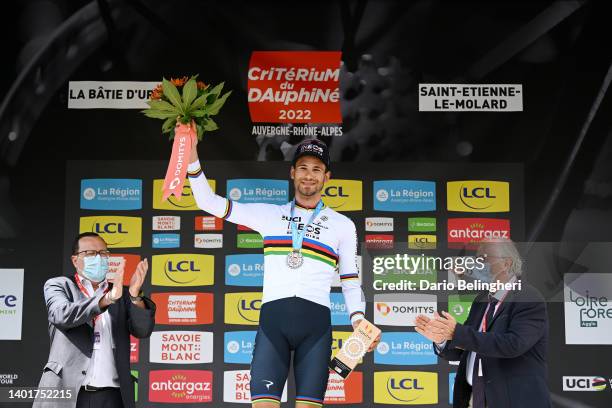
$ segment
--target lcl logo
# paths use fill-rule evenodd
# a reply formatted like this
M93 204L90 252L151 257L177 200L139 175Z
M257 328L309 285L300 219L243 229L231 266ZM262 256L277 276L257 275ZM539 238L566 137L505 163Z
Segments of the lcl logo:
M418 386L418 379L408 378L401 379L396 382L396 378L391 378L389 381L389 388L397 390L422 390L425 388Z
M104 224L100 223L95 223L94 225L93 232L100 234L106 233L109 234L127 234L128 232L123 230L123 224L119 223L108 223Z
M323 196L326 197L349 197L349 195L343 193L343 187L341 186L329 186L325 188L324 187L324 192Z
M462 196L466 198L498 198L492 194L490 187L477 187L470 189L466 187L462 187Z
M259 311L261 308L261 300L257 299L251 300L250 302L244 299L241 299L240 303L240 307L241 309L246 311L250 310L254 310Z
M186 261L180 261L175 264L171 261L168 261L166 270L169 272L199 272L201 269L196 268L195 261L190 261L184 260Z

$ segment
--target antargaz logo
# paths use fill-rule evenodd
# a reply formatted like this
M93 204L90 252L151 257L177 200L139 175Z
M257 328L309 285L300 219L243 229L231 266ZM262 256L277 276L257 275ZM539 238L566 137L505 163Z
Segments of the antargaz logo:
M450 218L448 221L448 242L449 248L457 248L476 249L481 241L487 239L510 239L510 222L508 219L486 218Z
M362 181L356 180L331 179L324 185L322 197L326 205L337 211L362 211Z
M447 183L448 211L474 212L507 212L510 210L509 205L509 183L497 181L471 180L467 181L455 181Z

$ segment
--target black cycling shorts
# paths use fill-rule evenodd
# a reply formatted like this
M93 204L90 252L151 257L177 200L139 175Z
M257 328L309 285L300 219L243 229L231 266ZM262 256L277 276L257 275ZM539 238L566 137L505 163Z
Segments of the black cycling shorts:
M258 332L256 336L251 369L250 389L252 402L280 402L290 365L291 351L294 351L294 369L296 388L296 402L308 403L314 406L322 406L327 384L329 372L328 366L331 355L331 347L332 339L330 309L316 303L297 297L291 297L264 303L261 308Z

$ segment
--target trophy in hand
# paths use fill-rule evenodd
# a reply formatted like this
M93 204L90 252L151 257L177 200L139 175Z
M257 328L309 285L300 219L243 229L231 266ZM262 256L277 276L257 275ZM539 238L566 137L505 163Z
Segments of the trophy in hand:
M184 77L178 79L164 80L152 92L150 99L147 103L150 108L142 111L147 117L164 120L162 127L162 133L168 133L170 140L174 140L170 162L166 174L163 187L163 202L171 195L175 195L177 201L181 199L183 186L187 169L192 143L195 137L201 140L204 132L217 130L218 126L211 116L217 115L231 93L231 91L221 94L224 84L220 83L212 89L202 81L197 81L197 75L190 78Z
M381 333L381 330L368 321L363 319L348 339L344 343L341 349L329 363L329 367L330 371L334 372L346 379Z

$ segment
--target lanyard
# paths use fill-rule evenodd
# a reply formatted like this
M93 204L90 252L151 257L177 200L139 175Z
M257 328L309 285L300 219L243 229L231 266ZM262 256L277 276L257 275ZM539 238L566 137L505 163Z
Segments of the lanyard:
M294 251L298 252L301 250L305 233L307 228L319 214L323 208L323 202L324 201L320 200L314 210L307 224L305 224L303 230L299 231L296 224L293 220L295 207L295 198L292 202L291 207L290 217L292 237L292 246Z
M76 272L75 274L75 278L77 285L82 293L87 297L90 298L91 296L88 291L84 286L81 281L81 277ZM93 317L93 325L95 329L95 324L97 320L101 315L97 315ZM107 286L105 290L104 289L104 293L106 293L111 289Z
M491 303L489 302L485 311L484 317L481 326L481 332L486 333L487 329L487 317L489 309L491 305ZM503 296L497 303L493 312L493 316L494 316L498 309L501 304L502 304L509 292L506 292Z

